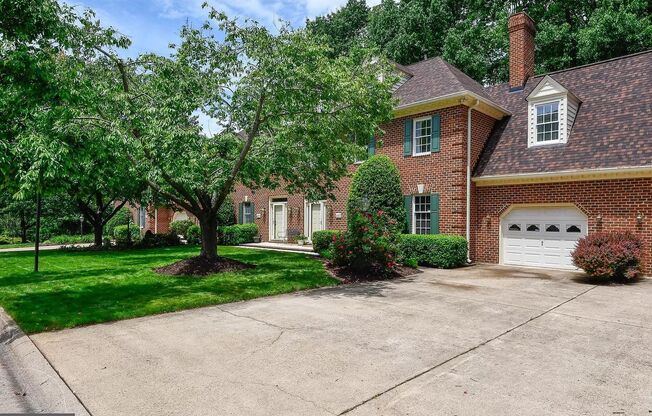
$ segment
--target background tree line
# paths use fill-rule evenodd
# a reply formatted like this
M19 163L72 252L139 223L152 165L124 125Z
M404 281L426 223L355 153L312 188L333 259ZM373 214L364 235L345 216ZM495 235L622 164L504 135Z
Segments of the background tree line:
M490 84L505 82L508 78L508 40L507 21L514 0L384 0L377 6L368 8L364 0L348 0L345 6L335 12L306 22L307 29L324 37L335 54L344 53L357 44L369 44L378 48L389 58L405 66L431 57L441 56L479 82ZM537 24L536 49L537 73L554 71L640 51L652 47L652 1L646 0L521 0L517 8L527 12Z

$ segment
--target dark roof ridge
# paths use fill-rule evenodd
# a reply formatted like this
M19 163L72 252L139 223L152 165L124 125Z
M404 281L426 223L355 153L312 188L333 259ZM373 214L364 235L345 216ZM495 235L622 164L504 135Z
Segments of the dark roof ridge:
M611 62L623 59L626 59L649 53L652 53L652 47L650 49L616 57L594 62L573 67L549 72L538 74L536 74L528 79L528 81L533 79L542 78L548 76L580 69ZM503 82L501 83L488 85L487 88L493 88L508 84L508 82Z

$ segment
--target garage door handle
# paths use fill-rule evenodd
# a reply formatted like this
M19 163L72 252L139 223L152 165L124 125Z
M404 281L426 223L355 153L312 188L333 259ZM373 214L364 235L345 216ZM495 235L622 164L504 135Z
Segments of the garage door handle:
M542 239L541 241L541 245L543 248L544 244L544 242Z

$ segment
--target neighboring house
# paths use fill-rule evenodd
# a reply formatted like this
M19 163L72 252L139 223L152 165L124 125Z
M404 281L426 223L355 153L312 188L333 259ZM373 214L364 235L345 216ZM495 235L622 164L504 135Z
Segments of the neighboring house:
M652 51L534 77L535 24L528 15L521 12L509 18L510 54L510 82L485 88L442 59L436 58L397 68L402 78L394 93L398 101L393 120L380 127L385 134L371 141L369 152L388 155L399 168L407 211L406 225L412 233L442 233L465 235L470 243L470 259L474 261L528 266L572 268L570 253L579 238L593 232L619 230L630 230L643 238L646 273L652 273ZM351 177L341 179L335 200L307 201L300 195L289 195L283 190L253 190L237 185L233 197L240 222L254 222L259 225L263 241L293 241L299 233L310 237L315 230L346 228L346 200Z

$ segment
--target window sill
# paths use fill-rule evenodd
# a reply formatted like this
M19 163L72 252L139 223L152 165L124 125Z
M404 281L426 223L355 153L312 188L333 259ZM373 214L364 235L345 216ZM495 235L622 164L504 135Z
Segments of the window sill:
M421 153L414 153L410 156L415 157L430 155L433 153L431 152L425 152Z
M551 145L567 144L565 140L556 140L554 141L537 142L529 144L528 143L528 148L537 147L543 147Z

